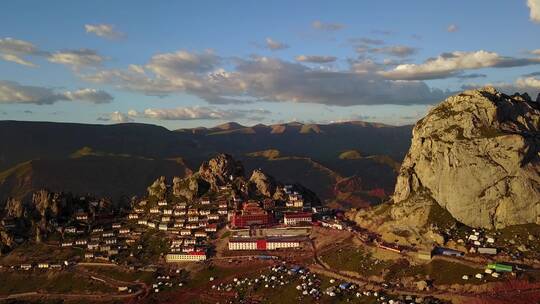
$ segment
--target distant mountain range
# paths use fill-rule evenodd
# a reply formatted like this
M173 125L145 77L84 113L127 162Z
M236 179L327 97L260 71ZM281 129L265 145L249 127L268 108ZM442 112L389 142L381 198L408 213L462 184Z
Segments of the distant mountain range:
M247 170L261 168L284 182L299 183L313 190L322 199L329 204L348 205L359 205L376 203L393 190L399 165L410 145L412 126L390 126L376 123L350 122L327 124L303 124L294 122L285 124L245 126L232 122L209 128L182 129L173 131L155 125L135 124L100 125L42 122L0 121L0 137L2 141L0 148L0 205L9 197L25 198L33 191L44 188L54 191L70 191L81 194L88 193L110 197L114 199L143 193L150 182L162 175L167 177L187 175L205 160L219 153L227 153L242 161Z

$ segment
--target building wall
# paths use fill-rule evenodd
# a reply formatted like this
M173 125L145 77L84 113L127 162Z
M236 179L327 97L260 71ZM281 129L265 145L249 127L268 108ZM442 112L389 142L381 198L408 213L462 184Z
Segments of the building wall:
M200 255L180 254L167 254L166 256L166 260L168 263L186 261L199 261L206 260L206 255Z
M311 217L299 218L293 218L285 217L284 219L284 223L287 225L295 225L301 223L309 223L312 221Z
M256 240L241 242L229 242L228 246L230 250L273 250L287 248L300 248L300 241L268 241L264 240Z
M257 243L255 242L229 242L229 250L256 250L257 248Z

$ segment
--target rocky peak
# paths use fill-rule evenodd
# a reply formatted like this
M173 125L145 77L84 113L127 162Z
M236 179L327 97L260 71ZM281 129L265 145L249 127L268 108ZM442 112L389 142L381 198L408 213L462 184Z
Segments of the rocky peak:
M260 169L257 169L253 171L249 181L252 190L253 190L257 193L262 195L266 197L273 197L277 187L276 182L272 176L268 175Z
M149 196L154 196L158 198L159 199L163 199L165 196L167 188L165 176L161 176L153 182L153 184L147 188L147 189Z
M7 217L20 218L24 215L25 209L25 208L22 201L14 198L9 198L7 201L5 207L4 205L4 210L5 214Z
M410 206L418 202L432 201L449 212L458 221L473 227L500 228L510 225L529 223L540 223L540 107L526 94L505 95L490 87L481 89L466 91L449 98L434 108L414 127L411 147L401 167L393 198L395 206L393 216L396 220L407 215L407 210L400 210L399 206L406 204Z
M219 154L208 161L203 162L199 169L199 175L211 184L219 186L227 183L235 178L244 176L244 169L241 162L234 160L232 156L228 154Z

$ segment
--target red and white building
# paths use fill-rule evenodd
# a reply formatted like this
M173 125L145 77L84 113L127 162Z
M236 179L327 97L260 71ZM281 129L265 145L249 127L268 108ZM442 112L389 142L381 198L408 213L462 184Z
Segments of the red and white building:
M284 213L284 224L288 226L294 226L302 224L311 224L312 220L312 213L306 212L294 212L290 213Z
M246 238L240 237L238 238L233 238L229 239L228 246L229 250L273 250L291 248L301 248L301 239L297 238Z
M269 225L274 223L274 219L272 214L268 212L263 209L255 202L251 202L243 205L243 207L241 211L232 215L230 222L232 228L240 228L247 227L255 225L264 226Z

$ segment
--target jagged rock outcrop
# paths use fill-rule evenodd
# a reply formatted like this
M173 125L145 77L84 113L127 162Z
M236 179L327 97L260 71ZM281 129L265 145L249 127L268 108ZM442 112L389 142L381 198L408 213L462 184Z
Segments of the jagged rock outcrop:
M65 208L67 204L65 198L64 199L60 193L52 193L46 190L40 190L33 193L32 198L32 204L42 220L48 217L57 217L59 214L61 209Z
M235 195L244 198L271 198L275 200L285 200L288 196L282 189L282 185L271 176L259 169L253 171L249 179L244 176L244 168L241 162L234 159L231 155L225 154L218 154L217 156L201 164L199 170L188 177L182 178L177 177L173 179L172 188L172 194L176 197L181 197L190 200L200 197L219 190L221 186L229 186ZM303 195L305 199L315 205L320 204L320 201L316 194L300 185L294 185L294 189ZM159 179L148 189L157 187L162 183Z
M195 197L199 197L206 193L210 187L210 184L204 180L197 174L184 178L175 177L173 180L173 195L177 197L183 197L189 200L193 200Z
M227 154L218 154L218 155L209 160L204 162L200 167L198 172L200 177L206 181L211 185L212 189L217 190L217 187L224 185L232 181L238 177L244 177L244 169L240 161L235 161L231 155Z
M252 172L251 178L250 176L249 182L251 190L257 194L262 195L266 197L273 197L277 186L276 182L273 177L268 175L260 169L257 169Z
M467 91L449 98L434 108L414 127L411 147L402 165L393 197L394 203L391 213L394 220L410 220L418 225L426 225L430 218L430 206L439 205L458 221L473 227L498 228L516 224L535 223L540 224L540 104L531 100L527 94L508 96L488 87L483 89ZM413 211L419 207L424 212Z
M167 188L167 186L165 182L165 177L161 176L153 182L153 184L147 188L148 194L150 196L154 196L158 198L159 199L163 199L165 196Z
M4 212L5 216L10 217L17 218L21 218L24 214L25 209L22 201L18 199L13 198L9 198L6 203L5 207L4 208Z

